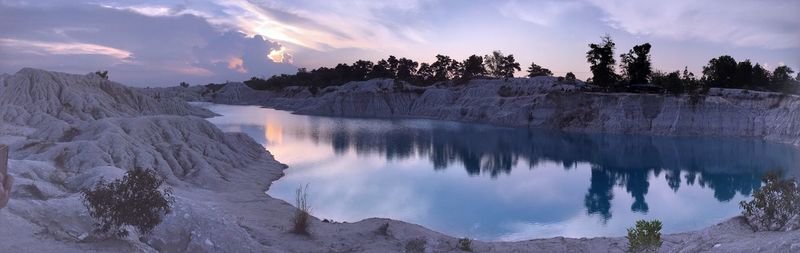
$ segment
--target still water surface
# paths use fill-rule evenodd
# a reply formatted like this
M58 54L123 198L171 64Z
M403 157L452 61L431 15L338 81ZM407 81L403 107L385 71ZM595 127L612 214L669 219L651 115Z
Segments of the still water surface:
M447 234L487 240L517 240L559 236L574 237L621 236L637 219L659 219L664 223L664 233L682 232L705 227L741 213L737 205L760 186L759 177L767 170L793 168L800 163L800 153L790 146L754 140L702 138L680 138L603 134L577 134L430 120L341 118L295 115L288 112L256 107L204 104L209 109L223 116L209 119L225 131L246 133L264 146L280 161L289 165L286 176L273 183L267 194L293 204L295 188L309 183L309 198L314 216L342 222L353 222L372 217L385 217L419 224Z

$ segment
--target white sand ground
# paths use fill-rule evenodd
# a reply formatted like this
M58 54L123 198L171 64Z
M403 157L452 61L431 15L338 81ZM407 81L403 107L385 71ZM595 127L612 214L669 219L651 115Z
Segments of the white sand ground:
M405 252L410 242L422 242L426 252L460 252L455 246L457 239L409 223L377 218L346 224L332 224L313 219L310 237L288 233L295 207L264 194L270 183L281 177L286 166L276 161L258 144L244 134L224 133L202 118L212 116L211 112L191 106L174 96L181 92L182 99L193 98L206 100L225 99L229 102L274 104L311 111L333 103L342 110L330 114L347 115L363 105L357 92L388 94L389 98L405 92L381 91L381 86L352 84L328 90L326 94L340 94L324 99L312 97L301 89L292 94L265 94L273 97L264 101L259 97L244 98L258 93L234 86L215 92L204 92L202 88L162 89L143 92L91 75L74 75L26 68L13 75L0 75L0 142L11 147L9 173L17 179L9 205L0 211L0 252L383 252ZM135 235L122 239L103 239L92 235L92 222L79 198L80 189L91 186L101 178L114 179L133 167L154 168L167 179L167 184L175 189L176 202L174 210L152 234L141 238ZM694 232L666 235L660 252L800 252L800 231L782 232L754 232L739 218L733 218L718 225ZM626 249L624 237L579 239L557 238L512 242L473 242L475 252L622 252ZM764 117L774 121L762 122L750 116L746 135L757 135L769 139L797 136L797 98L771 101L793 116L786 119L776 115ZM484 117L489 111L494 115L505 110L504 105L479 109L469 106L469 100L463 100L466 112L445 106L433 114L416 116L461 120ZM454 97L446 91L430 90L408 97L416 102L466 99L463 95L475 93L467 88ZM735 102L743 114L763 110L761 102L745 105ZM475 94L474 104L497 103L496 98ZM520 120L513 112L504 116L490 116L500 122ZM592 100L628 101L627 99L587 95ZM397 104L387 102L393 115L403 115ZM366 105L376 112L383 105L377 100ZM387 235L375 231L384 224L389 224ZM564 128L571 129L578 123L569 120ZM727 108L722 100L712 106ZM537 122L539 114L529 121L526 112L525 121ZM638 114L617 108L625 115ZM601 120L588 120L590 127ZM714 129L733 134L736 130ZM561 94L565 99L577 95ZM512 98L504 103L519 103ZM451 118L453 112L463 118ZM769 110L758 115L772 115ZM579 105L582 98L573 98ZM796 139L784 142L798 143Z

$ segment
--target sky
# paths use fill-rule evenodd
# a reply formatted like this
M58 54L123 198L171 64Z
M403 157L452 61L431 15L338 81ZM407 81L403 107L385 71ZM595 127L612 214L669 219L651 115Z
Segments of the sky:
M550 69L558 76L572 71L581 79L591 77L585 56L589 43L598 43L604 34L610 35L616 43L617 58L637 44L650 43L654 68L663 71L682 70L685 66L698 75L709 59L728 54L738 61L749 59L772 69L783 64L800 71L800 0L640 0L636 1L610 0L399 0L387 1L365 0L205 0L86 1L68 0L0 0L0 73L14 73L25 66L72 73L86 73L108 69L109 79L133 86L173 86L185 81L194 84L244 80L254 76L267 77L282 73L294 73L298 67L313 68L351 62L361 59L376 61L391 55L410 58L420 62L432 62L438 53L462 60L473 54L486 55L495 50L514 55L524 68L519 77L532 62Z

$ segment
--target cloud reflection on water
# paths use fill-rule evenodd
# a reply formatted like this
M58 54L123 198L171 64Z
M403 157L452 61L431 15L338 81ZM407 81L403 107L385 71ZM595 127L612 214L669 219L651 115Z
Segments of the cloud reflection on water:
M290 165L286 176L273 184L268 194L291 201L295 186L311 183L311 202L318 217L350 222L372 217L389 217L423 225L449 234L484 239L515 240L559 236L581 237L585 236L620 235L637 219L662 219L666 232L678 232L704 227L739 213L737 204L758 188L760 175L769 169L790 168L800 161L799 153L789 146L752 140L700 138L679 138L602 134L568 134L551 131L509 128L426 120L383 120L302 116L274 110L251 107L214 105L209 108L225 116L210 119L227 131L245 132L261 143L281 161Z

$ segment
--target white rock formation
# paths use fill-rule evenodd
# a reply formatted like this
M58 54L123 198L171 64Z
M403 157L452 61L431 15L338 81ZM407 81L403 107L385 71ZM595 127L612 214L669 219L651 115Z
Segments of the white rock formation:
M712 89L708 96L679 96L619 93L613 94L578 92L576 85L562 84L554 77L538 77L534 78L518 78L507 81L499 80L474 80L463 86L451 86L444 84L432 87L416 87L408 85L395 85L392 80L382 79L349 83L324 89L315 96L301 88L296 87L279 92L254 91L244 92L248 87L242 84L230 84L206 96L207 100L218 103L243 104L254 104L294 111L300 114L343 116L390 117L416 117L473 122L479 122L510 126L558 129L570 131L628 133L679 136L725 136L759 138L800 145L800 100L797 96L775 93L738 90Z
M0 211L0 252L203 252L405 252L408 245L415 243L429 252L456 252L457 239L412 224L375 218L355 223L334 224L311 218L311 237L288 234L295 208L287 203L263 194L271 182L281 177L285 166L277 162L258 144L245 135L224 133L202 118L213 114L170 97L128 88L92 75L74 75L24 68L15 75L0 75L0 143L11 147L9 173L17 179L9 205ZM79 190L93 185L102 178L115 179L134 167L154 168L166 178L176 197L174 209L151 235L138 239L136 234L120 240L99 238L92 233L92 221L81 202ZM394 116L423 104L464 103L470 99L483 106L510 98L479 97L488 91L472 90L425 89L423 94L389 94L386 85L364 86L354 84L325 90L326 94L343 93L335 97L313 98L305 89L288 89L286 97L273 97L266 102L288 101L285 105L300 108L304 102L315 108L327 104L343 115L362 110L348 103L364 103L367 112L390 111ZM736 218L700 231L665 236L663 252L712 252L793 251L799 248L800 232L756 233ZM580 239L558 238L511 242L473 242L476 252L620 252L625 251L625 238ZM185 97L221 99L236 98L228 101L261 100L260 95L275 95L271 93L248 93L240 85L238 94L226 89L199 96L189 94ZM460 116L460 109L446 108L414 109L449 115L453 109ZM488 110L470 106L465 115L479 114ZM376 232L384 223L389 225L386 234ZM364 98L355 98L355 94L371 94ZM182 88L190 92L201 89Z

